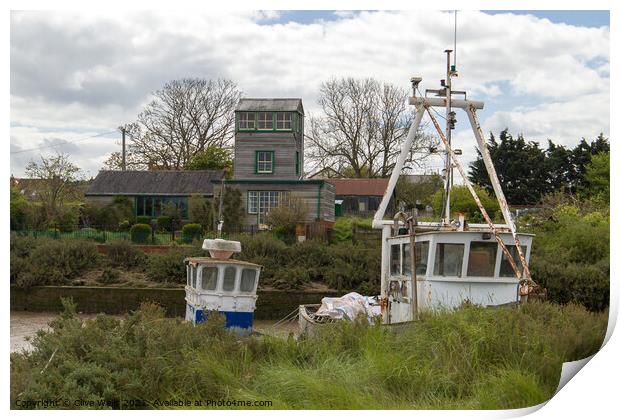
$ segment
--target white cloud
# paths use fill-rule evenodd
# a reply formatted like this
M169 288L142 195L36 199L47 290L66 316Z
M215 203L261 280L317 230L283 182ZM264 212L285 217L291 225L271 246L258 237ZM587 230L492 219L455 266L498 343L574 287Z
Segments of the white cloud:
M411 75L422 75L425 87L436 87L445 72L443 49L451 46L453 23L451 13L422 11L340 13L340 19L301 24L295 22L267 25L278 13L256 11L192 13L166 11L114 13L16 12L11 14L11 121L13 126L27 126L50 137L58 129L79 138L82 132L105 132L133 119L152 91L159 88L168 80L180 77L226 77L235 80L248 96L272 96L303 97L306 111L317 112L316 98L321 81L333 76L373 77L408 88ZM467 89L470 96L487 100L487 118L482 121L486 131L508 127L514 132L529 133L538 139L552 138L556 141L570 143L583 136L590 137L609 128L609 28L587 28L556 24L532 16L501 14L493 16L478 12L463 12L459 16L458 68L461 76L455 80L456 89ZM109 152L91 148L91 142L80 143L80 149L89 152L74 155L78 165L95 172ZM24 131L15 136L12 128L12 143L23 147L41 143L41 137ZM16 174L22 173L23 163L15 157L10 165ZM524 97L537 104L526 108L515 107ZM501 99L505 102L502 110L493 112L493 103ZM505 106L507 94L514 96L514 106ZM584 107L584 96L591 99Z

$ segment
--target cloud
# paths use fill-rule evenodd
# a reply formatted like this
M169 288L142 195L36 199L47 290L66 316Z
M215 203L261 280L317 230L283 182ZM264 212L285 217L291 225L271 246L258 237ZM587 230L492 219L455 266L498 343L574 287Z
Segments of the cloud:
M316 20L303 24L293 21L269 24L282 13L251 11L201 13L165 12L118 12L104 14L98 13L42 12L12 12L11 17L11 125L29 127L33 132L12 133L12 142L25 145L40 144L40 134L50 135L60 130L75 138L86 132L105 132L134 119L152 92L169 80L182 77L233 78L247 96L302 97L307 112L318 112L316 100L320 83L333 76L374 77L408 89L411 75L424 76L423 86L435 88L445 72L444 49L452 45L453 21L449 12L392 11L340 13L337 19ZM609 41L609 28L588 28L557 24L529 15L490 15L480 12L462 12L459 16L457 63L460 76L455 82L456 88L467 90L469 96L488 101L483 122L486 131L507 125L516 132L530 133L538 138L551 137L560 142L571 142L583 136L592 136L609 127ZM95 172L106 157L103 149L92 150L90 141L78 146L89 153L72 153L78 164ZM21 160L12 158L12 170L18 174L24 169ZM593 106L583 106L583 96L599 101ZM529 108L516 108L523 103L529 103ZM500 110L493 103L503 103Z

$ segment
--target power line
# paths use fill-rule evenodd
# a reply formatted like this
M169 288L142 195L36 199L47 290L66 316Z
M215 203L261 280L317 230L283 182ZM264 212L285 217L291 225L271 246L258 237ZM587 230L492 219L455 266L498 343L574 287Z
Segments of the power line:
M82 141L115 133L118 132L115 130L113 131L107 132L94 135L74 140L69 141L65 141L61 143L52 144L29 149L25 149L17 151L12 152L9 154L17 154L22 153L39 150L49 148L53 148L53 147L76 143Z

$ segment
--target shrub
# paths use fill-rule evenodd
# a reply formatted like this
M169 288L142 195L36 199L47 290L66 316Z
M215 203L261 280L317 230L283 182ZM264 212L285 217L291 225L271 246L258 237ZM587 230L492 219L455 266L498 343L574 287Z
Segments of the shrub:
M151 281L163 283L185 283L186 279L186 271L184 261L185 257L190 255L192 252L177 250L161 253L155 253L148 255L148 265L146 271L147 276Z
M167 232L171 231L172 227L172 218L169 216L161 216L157 218L157 226L158 230Z
M206 198L200 195L190 195L188 203L188 210L189 222L199 224L205 227L206 230L212 230L214 216L212 202L207 200Z
M531 256L531 269L533 279L548 289L548 297L556 303L578 302L590 310L601 310L609 306L610 250L610 233L609 214L598 211L585 211L573 205L562 204L556 207L551 213L550 218L542 222L534 220L533 227L536 234Z
M147 243L151 240L152 230L151 226L147 224L135 224L130 228L130 232L131 242L138 243L142 244Z
M115 284L120 282L120 273L118 270L111 268L105 268L98 280L100 283L105 284Z
M485 221L477 205L466 186L454 186L451 191L450 198L451 211L454 216L458 212L464 212L469 223L480 223ZM499 205L496 199L490 196L486 190L475 184L474 189L479 197L484 207L491 218L499 211ZM432 196L432 203L433 209L436 215L440 214L442 210L443 190L439 190Z
M137 216L136 219L136 224L146 224L150 226L151 224L152 218L149 216Z
M128 268L139 266L144 263L146 255L143 251L133 245L130 241L124 240L118 240L110 243L107 248L107 256L113 266L122 266Z
M22 287L26 287L38 285L63 284L82 273L87 269L97 266L99 262L99 256L96 246L91 242L79 240L47 240L37 239L34 248L27 253L20 252L21 246L16 244L11 251L11 281ZM12 237L12 241L19 242L21 238Z
M274 232L284 235L294 235L296 226L299 223L303 223L307 217L308 209L305 203L299 197L291 197L288 203L284 204L272 209L270 209L266 216L266 223L271 226Z
M128 220L124 220L119 223L119 230L124 231L125 231L129 230L131 226L131 222Z
M62 232L71 232L77 227L79 219L79 208L75 206L64 206L58 208L55 215L52 220L50 224L57 229Z
M202 226L198 224L194 223L188 223L183 226L182 231L183 242L190 243L197 239L201 239L203 231Z

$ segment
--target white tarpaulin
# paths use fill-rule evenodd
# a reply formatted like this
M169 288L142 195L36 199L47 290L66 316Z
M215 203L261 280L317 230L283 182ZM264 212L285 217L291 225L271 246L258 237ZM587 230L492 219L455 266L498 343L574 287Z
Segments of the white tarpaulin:
M322 304L315 314L321 316L326 316L333 319L338 319L355 320L359 315L367 317L370 322L374 316L381 316L381 311L377 301L374 297L363 296L355 292L351 292L339 298L334 298L326 297L322 299Z

